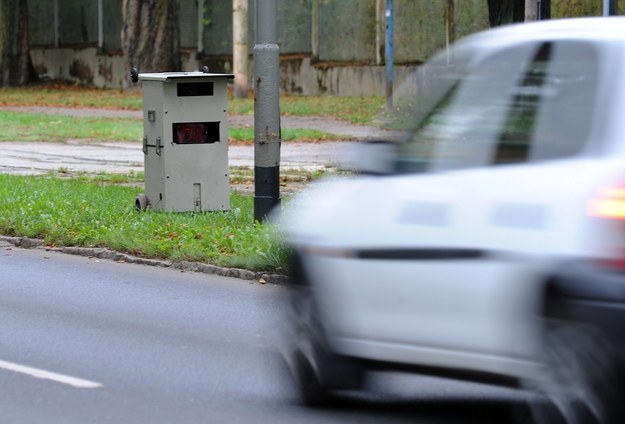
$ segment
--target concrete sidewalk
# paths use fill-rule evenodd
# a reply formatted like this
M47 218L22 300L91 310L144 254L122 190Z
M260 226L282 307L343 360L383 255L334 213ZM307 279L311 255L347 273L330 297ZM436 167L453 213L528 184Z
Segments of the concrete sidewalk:
M124 173L143 170L143 156L141 143L113 142L93 142L82 140L69 140L64 142L0 142L0 172L15 174L39 174L61 169L70 172L103 172ZM396 137L394 133L370 126L355 125L332 118L281 116L281 128L310 128L345 137L349 137L352 141L309 143L283 142L281 148L281 169L315 169L329 167L349 166L351 151L358 141L369 139L390 139ZM54 114L81 117L142 118L142 112L138 111L27 106L9 107L4 106L0 109L20 112ZM229 165L239 167L254 167L254 145L229 145ZM229 127L253 126L253 116L245 115L229 116Z
M107 142L88 142L76 140L61 143L51 142L0 142L0 172L12 174L35 175L57 170L94 173L98 172L125 173L132 171L143 171L144 158L141 143ZM308 170L329 167L349 166L350 152L357 142L309 143L282 143L281 152L281 169L304 169ZM229 166L234 167L254 167L254 146L231 145L229 149Z

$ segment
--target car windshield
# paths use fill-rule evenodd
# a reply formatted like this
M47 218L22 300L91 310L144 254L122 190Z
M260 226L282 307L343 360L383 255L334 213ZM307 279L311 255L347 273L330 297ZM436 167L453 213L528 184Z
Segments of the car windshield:
M525 43L500 51L470 64L473 54L467 49L460 49L455 56L441 55L425 66L418 76L419 83L410 105L410 118L406 118L409 136L407 142L400 145L396 166L399 173L443 170L548 160L574 156L580 152L589 138L595 107L598 76L596 51L592 44L586 42L560 41L561 42Z

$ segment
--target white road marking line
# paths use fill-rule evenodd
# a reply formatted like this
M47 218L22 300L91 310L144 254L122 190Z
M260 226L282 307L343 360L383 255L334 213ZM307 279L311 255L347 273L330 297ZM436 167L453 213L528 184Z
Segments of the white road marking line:
M66 384L78 388L97 388L102 387L102 384L65 375L34 368L0 360L0 369L4 369L15 372L29 375L34 378L50 380L63 384Z

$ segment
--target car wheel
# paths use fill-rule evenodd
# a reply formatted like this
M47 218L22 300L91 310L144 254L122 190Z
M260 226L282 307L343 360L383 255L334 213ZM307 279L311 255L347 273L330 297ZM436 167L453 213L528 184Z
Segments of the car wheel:
M148 201L146 195L142 193L142 194L137 195L135 201L135 209L139 212L143 212L147 209L148 205Z
M313 298L308 287L296 289L291 298L291 307L292 343L289 360L292 373L296 381L302 401L309 406L321 406L329 401L333 390L346 389L356 389L361 388L365 371L353 361L334 354L329 347L316 311Z
M553 422L595 424L612 422L613 413L618 397L616 369L611 345L599 330L593 327L550 318L546 323L544 334L544 358L547 371L540 388L552 404L533 411L537 422ZM558 415L558 421L553 415Z
M327 387L321 380L314 360L311 360L310 356L301 350L297 349L292 354L293 374L296 381L301 399L306 406L321 406L325 404L329 398L329 392Z

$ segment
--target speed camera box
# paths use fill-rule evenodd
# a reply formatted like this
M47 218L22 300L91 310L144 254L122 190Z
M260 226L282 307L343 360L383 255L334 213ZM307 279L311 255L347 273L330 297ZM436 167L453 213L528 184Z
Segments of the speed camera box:
M229 74L215 74L200 72L172 72L168 73L143 73L138 76L143 88L144 139L143 143L145 178L145 195L137 200L137 207L143 209L147 207L162 211L192 211L199 212L229 209L229 190L227 100L227 82L234 77Z

